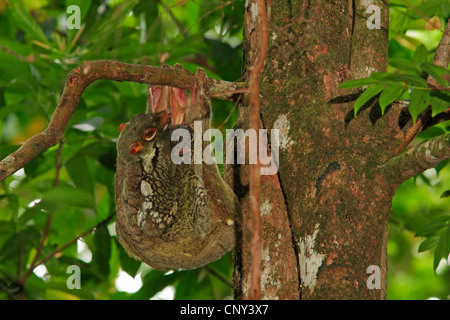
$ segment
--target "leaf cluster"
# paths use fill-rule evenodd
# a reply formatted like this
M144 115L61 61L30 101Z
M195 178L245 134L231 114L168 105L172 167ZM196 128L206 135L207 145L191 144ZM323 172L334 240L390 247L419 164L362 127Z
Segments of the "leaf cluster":
M428 106L431 106L433 117L447 110L450 106L450 92L447 90L438 90L433 88L429 88L427 82L427 77L430 76L438 82L443 87L449 87L450 83L450 71L435 65L427 61L428 52L424 45L420 45L415 51L411 60L407 60L402 58L393 58L389 60L390 65L396 68L396 71L382 73L378 72L372 73L369 77L347 81L340 84L339 88L343 89L358 88L368 86L359 96L354 103L354 112L355 116L364 105L375 96L379 95L378 102L381 109L381 113L384 115L386 108L395 101L405 100L409 100L408 109L415 123L417 119L418 115L424 111Z

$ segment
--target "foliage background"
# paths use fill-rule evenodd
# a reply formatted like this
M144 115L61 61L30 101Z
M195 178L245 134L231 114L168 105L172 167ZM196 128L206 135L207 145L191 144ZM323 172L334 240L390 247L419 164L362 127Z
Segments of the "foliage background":
M0 183L0 299L144 299L170 297L177 299L231 299L231 253L206 267L186 271L156 271L128 257L118 243L114 229L115 211L113 185L115 166L115 145L119 125L135 114L145 110L146 86L127 82L97 81L86 89L64 135L62 143L41 154L22 170ZM124 62L155 65L180 63L193 73L198 66L205 68L209 76L234 81L241 77L242 41L242 28L244 16L244 0L89 1L12 0L0 2L0 159L4 158L28 138L45 129L57 104L68 72L88 60L111 59ZM450 295L450 269L445 259L434 259L437 251L447 250L450 245L450 197L445 196L450 188L450 166L447 161L407 182L399 188L392 207L388 244L389 264L388 299L448 299ZM426 49L426 61L431 62L442 33L430 25L441 25L442 31L450 14L449 0L391 0L389 58L411 61L422 44ZM213 125L223 130L232 126L236 117L232 103L213 100ZM82 21L81 29L66 30L66 8L73 4L80 6ZM78 265L81 269L81 289L67 289L68 265ZM450 131L450 122L446 121L422 133L413 143L420 143L434 136ZM54 255L23 280L37 253L39 260L49 255ZM96 230L76 241L76 237L96 226ZM394 63L388 70L395 73L403 71ZM55 250L70 242L74 243L55 255ZM420 15L410 5L420 9Z

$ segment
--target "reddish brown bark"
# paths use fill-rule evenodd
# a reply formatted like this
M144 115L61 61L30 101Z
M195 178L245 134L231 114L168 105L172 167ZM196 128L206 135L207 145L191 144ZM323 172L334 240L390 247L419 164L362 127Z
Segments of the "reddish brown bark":
M360 92L353 90L339 90L338 85L347 80L368 77L373 71L384 72L387 68L387 61L389 4L381 1L373 1L381 10L381 29L368 29L366 21L371 14L366 12L366 2L342 0L332 2L291 1L273 0L267 1L269 16L269 48L264 71L260 78L261 120L266 129L278 129L280 133L280 166L278 175L261 178L261 206L263 233L262 275L261 286L261 298L275 299L385 299L387 283L387 227L392 198L400 181L406 179L397 171L402 169L407 178L450 157L448 134L419 149L396 158L427 122L429 114L423 113L414 125L402 102L394 102L383 117L374 98L354 117L353 104ZM248 261L251 228L247 193L243 192L248 185L246 166L234 169L233 182L242 202L244 225L241 242L235 256L236 297L245 296L250 276ZM256 1L248 1L244 34L244 71L250 68L261 44L257 34L258 16ZM237 125L244 128L248 118L247 110L241 108ZM366 283L370 276L379 276L381 288L373 288Z

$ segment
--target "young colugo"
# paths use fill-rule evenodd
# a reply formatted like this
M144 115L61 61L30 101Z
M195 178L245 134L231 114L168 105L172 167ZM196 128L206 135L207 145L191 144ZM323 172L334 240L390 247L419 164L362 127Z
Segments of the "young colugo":
M194 121L201 120L204 132L210 128L211 105L208 96L205 71L198 69L195 84L191 91L190 103L187 104L186 91L171 87L149 87L149 105L145 114L137 114L127 123L119 127L120 133L117 143L117 169L115 179L115 200L117 212L116 230L119 241L130 256L137 258L155 269L191 269L207 264L220 258L235 247L235 230L239 216L239 203L236 196L228 185L221 177L216 164L174 163L171 157L172 149L177 142L171 140L172 132L178 128L191 128Z

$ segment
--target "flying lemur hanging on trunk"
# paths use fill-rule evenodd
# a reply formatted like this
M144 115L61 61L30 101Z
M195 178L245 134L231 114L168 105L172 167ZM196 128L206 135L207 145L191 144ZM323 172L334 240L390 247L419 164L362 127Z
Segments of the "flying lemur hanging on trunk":
M176 164L172 161L171 153L176 142L171 141L172 132L180 127L190 131L194 121L201 120L204 132L210 128L211 105L208 96L206 75L203 69L198 69L195 84L191 91L191 102L187 104L186 91L177 88L156 86L149 88L149 103L146 114L137 114L127 123L120 126L120 135L117 142L117 170L115 180L115 198L117 213L116 229L119 241L130 255L146 263L156 269L174 268L185 269L195 268L216 260L234 248L236 220L239 216L239 202L232 190L221 178L216 164L194 164L194 162Z

